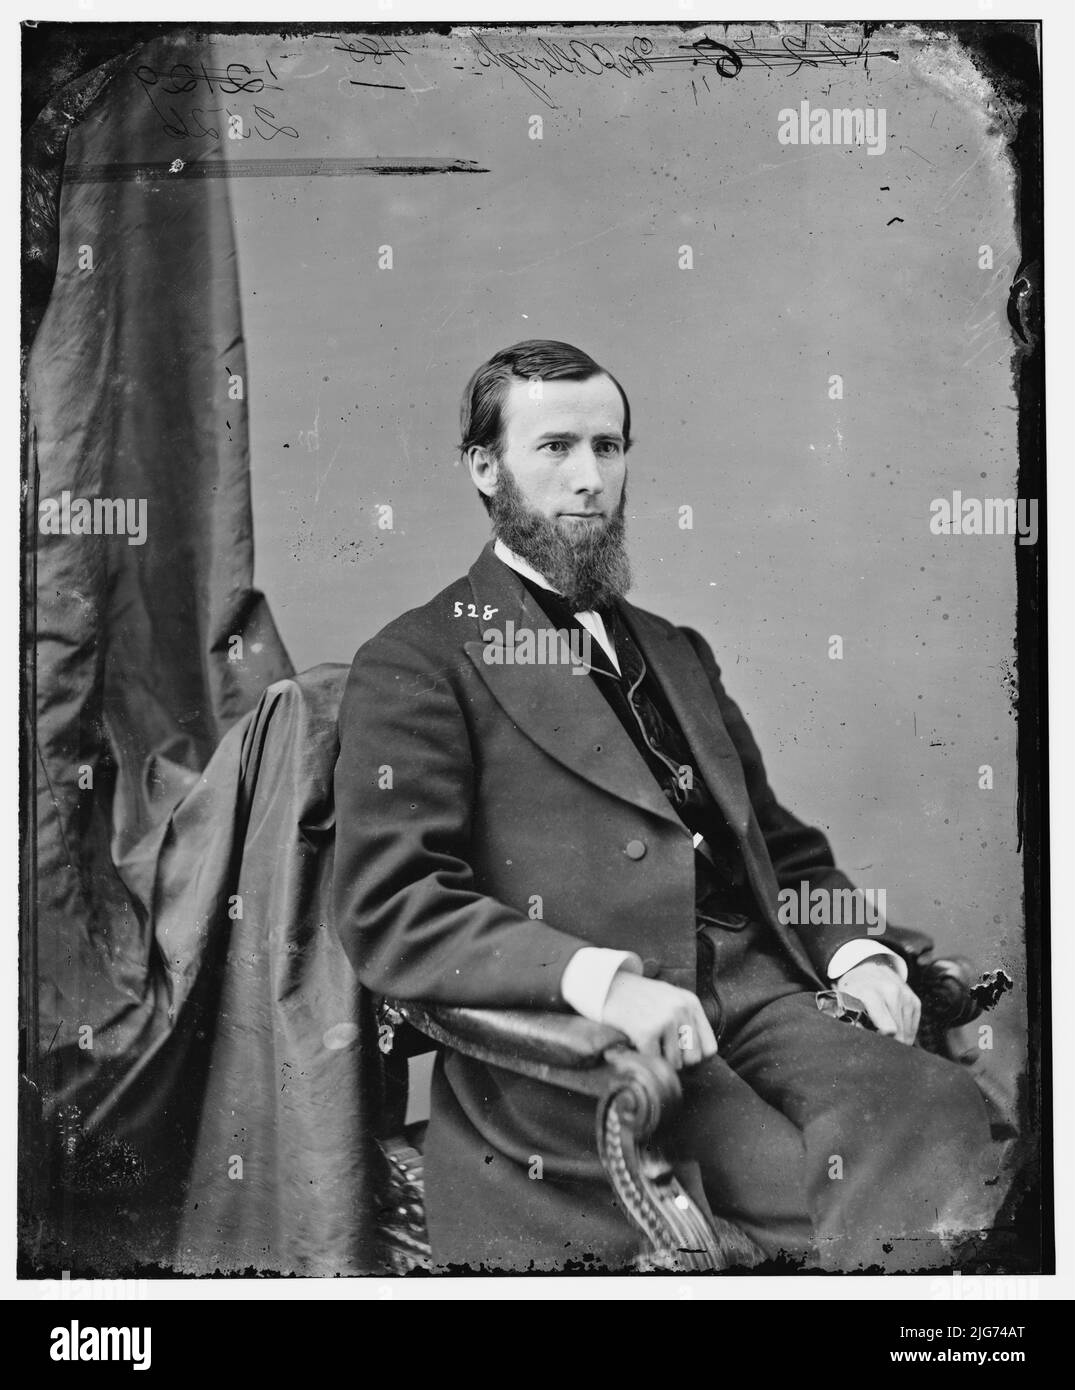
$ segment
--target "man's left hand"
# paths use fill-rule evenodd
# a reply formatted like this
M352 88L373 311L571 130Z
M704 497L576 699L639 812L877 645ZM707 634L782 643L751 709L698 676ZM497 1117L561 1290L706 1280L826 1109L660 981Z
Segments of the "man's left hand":
M878 1031L908 1045L913 1044L919 1024L921 1005L919 998L901 979L896 970L881 957L873 957L862 962L846 972L835 982L836 987L853 995L863 1003L872 1022Z

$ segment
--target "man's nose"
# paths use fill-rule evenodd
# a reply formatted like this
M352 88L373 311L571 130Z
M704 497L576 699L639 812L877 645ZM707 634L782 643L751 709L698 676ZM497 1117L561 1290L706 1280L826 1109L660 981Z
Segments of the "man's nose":
M596 456L592 448L586 445L580 445L574 453L571 480L573 491L599 495L605 490L605 481Z

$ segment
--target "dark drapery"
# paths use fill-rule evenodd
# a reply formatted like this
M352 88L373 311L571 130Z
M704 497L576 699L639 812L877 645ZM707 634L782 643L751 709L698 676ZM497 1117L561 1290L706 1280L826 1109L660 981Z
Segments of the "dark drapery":
M32 1266L119 1272L147 1262L194 1271L221 1267L340 1272L364 1268L367 1154L360 1115L365 1029L362 999L320 903L331 852L331 779L339 673L327 670L261 694L293 672L263 597L254 587L247 421L249 395L227 179L132 174L130 168L222 160L217 141L178 151L133 73L139 64L213 63L209 41L164 38L82 75L41 112L26 142L26 283L49 288L43 314L30 303L24 405L27 486L26 851L30 868L24 900L24 1181L34 1194L24 1213L22 1256ZM107 499L110 534L78 534L78 499Z

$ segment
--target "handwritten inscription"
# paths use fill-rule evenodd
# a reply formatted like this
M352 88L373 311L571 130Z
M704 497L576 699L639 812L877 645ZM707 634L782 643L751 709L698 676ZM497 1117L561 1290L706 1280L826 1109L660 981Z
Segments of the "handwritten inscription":
M340 36L324 34L316 37L334 38L336 51L346 53L352 62L359 65L369 63L374 69L379 68L390 59L394 58L399 65L403 66L405 56L409 56L409 50L400 42L383 35L357 36L344 38ZM351 78L352 85L395 85L369 82Z
M541 82L551 76L582 77L617 75L628 79L652 74L662 67L686 68L700 76L707 90L710 74L723 80L736 79L745 68L798 71L801 67L867 65L871 56L895 57L890 53L871 53L867 37L849 44L827 31L813 37L807 24L801 34L786 33L758 38L752 29L747 36L722 42L705 35L668 53L657 52L653 40L641 34L615 50L604 43L541 37L526 47L503 48L495 36L476 32L472 36L477 61L482 69L500 68L513 74L539 99L554 110L557 104Z
M479 33L473 36L477 45L476 58L483 68L502 67L517 76L527 88L547 105L554 108L555 104L549 94L530 74L600 75L610 71L629 77L653 70L648 60L654 46L651 39L638 35L617 54L603 44L572 40L562 43L543 37L536 42L534 51L495 49L485 35Z
M660 52L654 39L644 34L605 42L538 32L508 36L471 28L465 35L479 72L508 72L548 108L557 109L548 79L633 79L650 77L667 67L689 74L696 104L701 90L712 91L709 79L734 80L750 68L794 74L804 67L868 65L872 57L896 58L892 52L871 50L869 36L849 38L846 29L806 23L794 32L778 26L760 26L716 39L706 34ZM173 139L299 139L299 131L279 114L280 98L268 95L284 91L270 58L259 68L240 61L213 68L204 62L178 62L161 71L145 63L134 70L136 79L161 120L164 132ZM352 75L346 79L351 86L407 92L408 83L391 79L403 76L411 51L395 34L310 34L311 39L330 40L336 52L346 55ZM227 99L222 105L192 104L215 96Z
M174 140L206 139L219 140L226 136L235 140L256 138L270 142L280 136L297 140L299 133L293 126L280 123L275 111L260 102L246 103L239 99L284 91L267 59L264 68L253 68L244 63L232 62L221 68L208 67L204 62L194 64L180 62L161 72L147 64L139 65L134 74L150 104L160 117L164 133ZM203 95L209 97L218 95L236 99L221 106L191 105L189 97Z
M201 89L203 85L210 95L220 92L227 95L242 93L257 95L266 90L283 90L278 84L267 85L259 69L251 69L248 65L236 62L230 63L223 69L209 69L203 61L196 65L180 62L175 64L166 72L160 72L145 63L135 70L135 75L147 90L154 89L167 96L190 93ZM275 78L270 65L265 69Z
M350 85L391 90L408 91L407 84L373 79L368 75L371 70L379 69L393 59L401 68L410 52L401 42L386 35L363 35L346 37L332 34L322 33L313 37L333 40L335 51L347 54L352 63L359 65L369 64L362 78L352 77L348 79Z

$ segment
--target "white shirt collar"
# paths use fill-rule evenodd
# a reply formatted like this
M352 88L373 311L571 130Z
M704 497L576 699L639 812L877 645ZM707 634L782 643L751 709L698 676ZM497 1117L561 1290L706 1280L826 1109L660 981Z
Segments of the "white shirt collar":
M494 552L504 563L542 588L555 593L561 593L556 589L524 559L508 548L498 537L494 543Z

